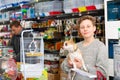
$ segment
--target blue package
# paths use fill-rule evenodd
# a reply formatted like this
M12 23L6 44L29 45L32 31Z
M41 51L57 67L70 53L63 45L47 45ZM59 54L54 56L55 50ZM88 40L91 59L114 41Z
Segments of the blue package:
M108 8L107 6L108 10L107 8L108 12L107 10L108 16L108 21L118 20L118 4L116 2L110 1L107 3Z

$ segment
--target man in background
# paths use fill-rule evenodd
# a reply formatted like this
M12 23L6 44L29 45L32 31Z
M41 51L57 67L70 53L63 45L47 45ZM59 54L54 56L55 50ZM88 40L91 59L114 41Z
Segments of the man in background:
M21 25L20 21L13 21L10 25L11 30L12 32L12 36L10 46L12 46L12 47L14 51L14 55L13 55L16 61L19 62L20 62L20 42L21 34L23 30L27 30L25 29L21 26ZM25 32L23 35L23 37L32 37L34 36L30 33L32 32Z
M10 25L10 26L13 36L12 35L10 46L12 46L14 51L14 57L17 62L20 62L20 41L21 33L23 29L23 28L20 23L19 21L13 21Z

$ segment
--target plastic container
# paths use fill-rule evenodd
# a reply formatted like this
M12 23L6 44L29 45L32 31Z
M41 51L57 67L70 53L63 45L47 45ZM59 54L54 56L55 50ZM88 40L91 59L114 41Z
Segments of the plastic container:
M78 8L79 7L85 6L85 0L64 0L63 3L63 8L66 9ZM87 0L87 1L88 1L89 0Z
M85 0L85 6L89 6L94 5L94 1L96 0Z
M49 12L58 11L62 11L62 1L47 1L45 2L36 3L35 6L35 12L38 13L36 12L40 13Z
M104 0L94 0L94 5L103 4L104 4Z
M35 11L34 7L30 7L27 11L27 18L35 18Z

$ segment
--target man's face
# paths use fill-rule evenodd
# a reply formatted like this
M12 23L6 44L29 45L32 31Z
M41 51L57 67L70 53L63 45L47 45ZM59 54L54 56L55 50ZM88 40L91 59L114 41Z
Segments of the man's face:
M20 34L21 30L21 26L18 26L17 28L14 26L12 26L11 29L13 34L16 35Z

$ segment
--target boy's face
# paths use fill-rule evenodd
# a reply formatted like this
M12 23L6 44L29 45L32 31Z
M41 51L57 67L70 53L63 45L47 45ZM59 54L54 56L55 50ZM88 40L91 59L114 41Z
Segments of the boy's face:
M16 35L20 34L21 30L21 26L15 27L16 26L12 26L11 29L13 34Z
M86 19L87 20L82 21L80 25L80 32L84 38L89 38L94 36L94 31L95 33L96 28L92 23L90 20Z

